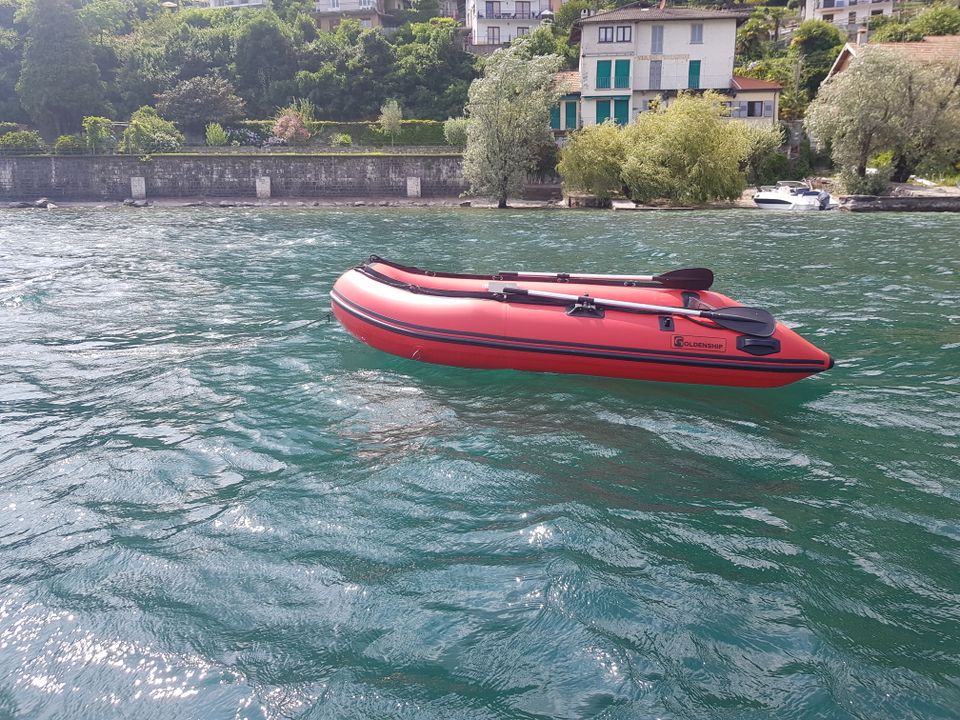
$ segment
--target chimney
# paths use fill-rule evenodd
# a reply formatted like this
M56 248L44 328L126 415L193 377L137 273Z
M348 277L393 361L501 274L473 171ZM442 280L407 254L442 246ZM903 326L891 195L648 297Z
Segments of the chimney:
M866 38L867 30L866 26L862 26L857 29L857 33L856 44L859 47L863 45Z

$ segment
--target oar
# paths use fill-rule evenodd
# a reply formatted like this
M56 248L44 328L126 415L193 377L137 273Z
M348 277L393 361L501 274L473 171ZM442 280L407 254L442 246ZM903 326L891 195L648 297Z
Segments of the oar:
M714 273L708 268L686 268L667 272L657 275L623 275L539 272L513 271L501 272L497 275L506 279L534 279L538 278L570 281L575 282L579 280L598 280L656 282L667 288L697 290L705 290L710 288L714 279Z
M769 337L774 333L777 323L769 312L761 308L741 307L729 307L712 310L698 310L680 307L662 306L607 299L597 297L572 295L520 288L504 283L489 283L488 288L491 292L559 300L572 303L591 303L597 306L617 308L642 312L701 317L712 321L723 328L759 337Z

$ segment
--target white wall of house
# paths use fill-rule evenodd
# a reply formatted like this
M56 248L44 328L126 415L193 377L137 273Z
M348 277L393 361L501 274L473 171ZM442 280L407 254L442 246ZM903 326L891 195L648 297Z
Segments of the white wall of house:
M465 9L466 13L465 24L471 31L473 45L496 45L508 43L518 36L526 35L539 25L542 13L550 9L550 0L498 0L491 2L484 0L466 0Z
M726 90L730 88L733 71L736 33L736 18L692 18L646 21L585 22L582 27L580 67L583 99L581 108L582 124L589 125L597 123L598 105L609 99L619 98L621 113L623 97L629 97L629 120L648 109L649 101L661 94L672 95L678 91L690 88ZM625 86L623 75L618 78L617 67L622 68L629 62L629 79ZM609 81L601 72L609 61ZM614 117L612 101L609 106L610 117ZM690 71L699 62L699 73Z
M882 15L891 16L894 11L895 0L805 0L803 19L815 19L830 22L847 32L854 32L856 27L867 24L871 17Z
M266 0L208 0L208 6L211 8L233 8L256 7L262 7L266 4Z

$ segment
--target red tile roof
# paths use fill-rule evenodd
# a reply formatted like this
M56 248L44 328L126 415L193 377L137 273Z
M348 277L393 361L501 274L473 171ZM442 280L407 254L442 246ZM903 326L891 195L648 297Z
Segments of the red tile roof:
M731 85L734 90L744 91L757 90L778 90L783 89L781 85L775 82L740 76L733 76Z
M564 94L581 93L581 75L579 71L563 71L555 73L554 78L557 90Z

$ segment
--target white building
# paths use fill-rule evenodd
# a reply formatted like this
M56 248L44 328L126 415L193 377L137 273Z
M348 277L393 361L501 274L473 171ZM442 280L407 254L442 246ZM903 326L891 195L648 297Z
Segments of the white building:
M489 45L496 46L507 44L517 37L528 35L544 18L552 18L551 4L550 0L465 0L465 24L471 33L471 44L477 46Z
M802 19L816 19L834 24L843 31L850 34L855 33L858 28L867 24L872 16L893 15L895 7L895 0L806 0L803 10Z
M209 8L263 8L266 4L266 0L207 0Z
M648 110L654 97L667 103L682 90L716 90L730 97L731 116L772 124L777 120L779 85L733 77L736 27L748 17L743 13L689 8L639 8L631 7L600 13L583 18L574 25L571 40L581 42L579 126L598 124L610 119L625 125L640 113ZM569 129L565 108L559 130Z

